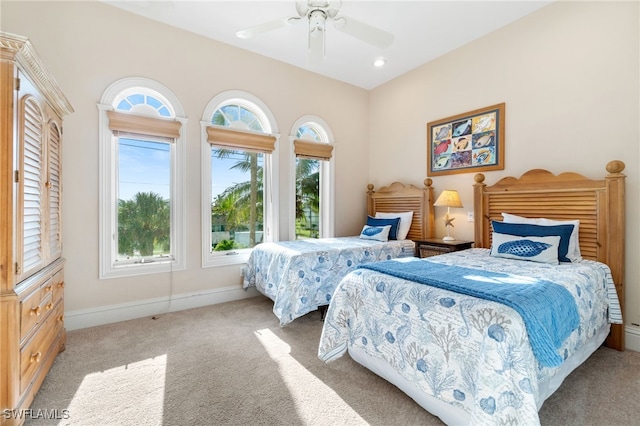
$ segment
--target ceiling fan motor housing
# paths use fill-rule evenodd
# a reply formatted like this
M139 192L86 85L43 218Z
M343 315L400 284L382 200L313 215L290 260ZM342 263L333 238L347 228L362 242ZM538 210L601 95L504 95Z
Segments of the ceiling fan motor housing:
M311 34L318 31L325 31L325 25L327 16L324 10L319 9L315 9L310 11L308 15L310 26L309 30Z

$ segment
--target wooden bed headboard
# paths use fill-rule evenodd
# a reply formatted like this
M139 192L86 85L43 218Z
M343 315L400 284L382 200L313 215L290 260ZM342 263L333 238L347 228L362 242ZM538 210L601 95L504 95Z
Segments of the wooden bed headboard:
M568 172L556 175L546 170L538 169L528 171L519 178L506 177L489 187L484 182L485 178L484 174L476 174L474 187L475 247L491 248L491 220L501 221L503 212L531 218L542 217L558 220L580 220L579 237L581 256L587 259L596 260L606 264L610 267L622 309L624 313L625 208L625 176L622 172L625 167L624 162L615 160L606 165L607 175L602 180L593 180L576 173ZM624 351L624 326L620 324L613 324L608 338L606 342L607 346Z
M406 185L399 182L395 182L388 186L381 187L379 190L374 191L374 185L369 184L367 194L367 214L374 217L376 212L384 212L397 213L410 211L414 212L411 226L407 238L413 240L423 240L427 238L433 238L435 234L434 215L434 193L432 185L432 179L428 178L424 180L424 188L420 189L412 185Z

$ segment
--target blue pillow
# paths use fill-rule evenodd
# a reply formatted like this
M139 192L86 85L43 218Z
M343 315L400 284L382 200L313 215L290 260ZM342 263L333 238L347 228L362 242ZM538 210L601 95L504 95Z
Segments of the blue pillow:
M389 234L389 240L397 240L397 235L400 221L400 217L394 218L376 218L368 216L366 225L371 226L381 226L392 225Z
M537 237L556 236L560 236L560 242L558 250L558 260L561 262L572 262L567 256L569 247L569 242L574 226L570 224L566 225L545 226L530 224L520 224L508 223L497 221L492 221L493 230L498 233L525 237L529 237L533 236Z

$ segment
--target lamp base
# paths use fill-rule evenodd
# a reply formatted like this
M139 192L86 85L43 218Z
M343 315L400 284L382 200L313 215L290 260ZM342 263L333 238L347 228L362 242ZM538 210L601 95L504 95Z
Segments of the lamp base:
M455 241L455 238L451 236L446 236L441 240L446 241Z

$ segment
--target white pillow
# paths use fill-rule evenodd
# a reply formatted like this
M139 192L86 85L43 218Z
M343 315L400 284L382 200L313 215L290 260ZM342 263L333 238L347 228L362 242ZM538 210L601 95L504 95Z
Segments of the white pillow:
M574 225L574 228L570 236L567 257L571 262L578 262L582 260L579 243L579 220L575 220L561 221L543 218L528 218L506 213L502 213L504 223L525 223L543 226L568 225L566 224Z
M379 226L373 226L365 225L361 231L360 238L364 239L380 241L387 242L388 238L391 227L391 225Z
M381 212L376 212L375 218L400 218L400 222L397 233L397 240L405 240L410 229L413 215L413 210L408 212L393 213Z
M492 243L490 256L553 264L558 264L558 251L560 240L559 236L536 237L530 236L524 237L493 232L492 235Z

